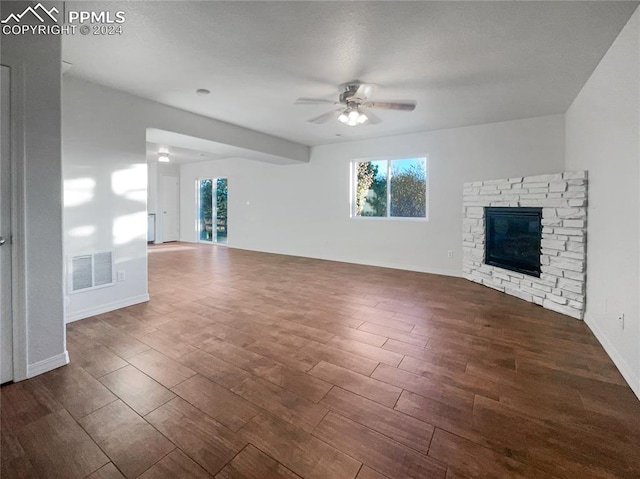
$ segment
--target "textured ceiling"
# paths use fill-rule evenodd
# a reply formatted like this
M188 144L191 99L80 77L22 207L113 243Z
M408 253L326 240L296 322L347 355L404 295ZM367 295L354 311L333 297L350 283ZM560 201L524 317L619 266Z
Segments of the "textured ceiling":
M126 2L67 2L67 8L126 12L123 36L64 36L63 59L74 64L68 74L189 111L309 145L509 120L565 112L639 2L345 2L205 2ZM414 112L378 111L383 123L352 128L333 121L319 126L305 121L328 110L332 105L293 105L296 97L338 98L337 85L355 79L376 84L373 99L415 99L419 104ZM194 95L197 88L208 88L212 93L205 97Z

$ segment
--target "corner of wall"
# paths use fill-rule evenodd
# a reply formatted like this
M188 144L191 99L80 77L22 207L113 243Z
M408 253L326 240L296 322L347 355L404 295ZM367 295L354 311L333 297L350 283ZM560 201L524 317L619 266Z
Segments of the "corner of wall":
M28 365L27 368L27 377L24 379L28 379L53 370L66 365L70 362L68 351L65 350L63 353L54 356Z
M11 68L11 116L15 130L12 135L12 167L16 175L12 180L13 194L16 207L12 224L12 234L16 243L22 245L18 252L14 251L13 272L15 306L13 318L14 326L14 380L20 380L66 362L68 357L65 347L64 308L62 293L63 250L62 231L62 211L60 205L62 195L61 138L60 129L61 101L61 37L40 35L2 35L2 64ZM17 13L25 7L18 2L1 2L0 8L4 17L12 10L19 9Z
M640 374L637 373L625 358L619 351L615 344L610 340L600 327L598 319L593 315L588 312L585 316L584 321L591 330L596 338L601 344L633 391L636 396L640 399Z

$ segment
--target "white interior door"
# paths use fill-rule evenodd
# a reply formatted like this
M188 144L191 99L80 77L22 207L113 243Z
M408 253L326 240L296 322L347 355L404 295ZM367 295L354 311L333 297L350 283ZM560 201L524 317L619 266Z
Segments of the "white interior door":
M10 69L1 65L0 88L1 92L0 103L1 107L0 128L0 327L0 384L13 380L13 336L11 298L11 219L10 204L11 200L10 151Z
M163 235L162 242L179 241L179 179L176 177L170 177L164 176L162 179L162 209Z

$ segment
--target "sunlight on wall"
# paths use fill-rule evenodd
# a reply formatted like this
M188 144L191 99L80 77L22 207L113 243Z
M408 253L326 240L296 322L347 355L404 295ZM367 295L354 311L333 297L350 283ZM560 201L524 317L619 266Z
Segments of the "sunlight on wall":
M87 225L85 226L81 226L73 228L68 232L69 236L76 237L87 237L93 235L96 231L96 226L92 225Z
M147 224L146 212L145 211L120 216L114 219L113 226L113 241L115 245L122 245L128 243L141 236L146 238L147 230L146 232Z
M146 204L147 198L147 164L136 164L124 170L115 171L111 177L111 183L112 191L117 195L133 201L137 201Z
M81 205L89 202L93 199L96 183L94 179L90 178L77 178L79 179L64 180L64 207L72 207Z

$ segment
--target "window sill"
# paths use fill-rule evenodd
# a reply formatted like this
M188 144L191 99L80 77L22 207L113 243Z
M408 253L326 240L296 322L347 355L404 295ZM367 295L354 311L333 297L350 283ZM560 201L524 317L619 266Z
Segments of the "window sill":
M389 221L412 222L428 222L428 217L387 217L365 216L351 216L351 220L362 221Z

